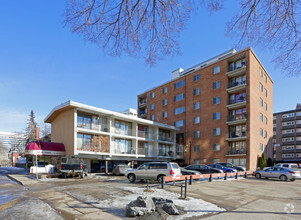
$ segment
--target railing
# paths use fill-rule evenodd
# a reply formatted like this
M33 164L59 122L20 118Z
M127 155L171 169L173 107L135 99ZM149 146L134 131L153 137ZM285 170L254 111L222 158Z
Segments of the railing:
M175 153L175 152L171 150L167 152L165 152L159 148L159 152L158 156L165 157L174 157Z
M94 152L105 153L109 153L110 151L110 147L107 145L93 145L85 144L87 145L79 146L77 147L77 151L83 151Z
M227 86L228 90L230 88L236 87L242 85L246 85L246 80L239 82L229 82L228 84L228 88Z
M136 150L134 148L126 149L119 147L114 147L113 152L115 154L136 154Z
M124 130L120 128L113 127L114 133L117 134L125 135L129 136L133 136L134 134L133 129L126 129Z
M229 66L228 68L228 72L230 72L241 68L246 67L246 63L242 63L242 65L240 66L235 67L237 66Z
M141 105L147 104L147 100L145 98L143 101L142 99L139 103L139 107Z
M146 138L155 139L155 134L143 131L138 131L138 137Z
M248 101L247 100L246 97L242 96L239 96L241 97L237 100L233 100L233 99L228 100L228 105L239 103Z
M246 137L246 132L244 131L242 132L241 133L241 134L231 133L230 132L228 137L231 138L239 138Z
M141 155L145 155L147 157L156 157L157 156L156 152L150 153L149 153L147 149L143 148L138 148L138 154Z
M102 124L97 125L93 124L84 123L82 124L77 124L77 125L78 128L82 128L96 131L100 131L109 132L109 130L107 126L108 125Z
M174 138L172 137L168 137L159 135L159 140L164 141L173 142L174 140Z
M225 153L227 154L225 155L235 155L246 154L247 152L248 151L244 148L240 149L234 150L230 150Z
M238 116L236 115L237 116L229 115L228 118L228 122L236 121L241 120L247 119L247 114L245 113L246 114L242 114Z

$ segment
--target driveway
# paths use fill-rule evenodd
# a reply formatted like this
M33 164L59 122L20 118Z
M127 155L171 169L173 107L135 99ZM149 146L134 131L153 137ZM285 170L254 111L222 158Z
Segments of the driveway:
M248 177L250 178L240 180L226 181L202 182L195 182L191 185L189 185L187 195L190 197L198 198L214 204L227 210L227 212L205 217L209 219L237 219L241 220L242 216L245 219L301 219L301 180L297 180L294 182L283 182L278 180L266 179L256 179L253 177ZM175 192L179 192L178 187L169 186L167 189Z

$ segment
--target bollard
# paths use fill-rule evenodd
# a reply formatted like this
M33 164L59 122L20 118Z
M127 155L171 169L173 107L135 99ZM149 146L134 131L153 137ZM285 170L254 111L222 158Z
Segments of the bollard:
M247 178L247 173L246 171L244 177Z
M185 177L185 188L184 195L184 199L186 199L187 191L187 177Z
M212 174L210 174L209 181L210 183L212 180Z
M225 173L224 180L227 180L227 173Z
M192 175L190 175L189 185L192 185L192 179L193 181Z
M165 188L165 176L163 176L161 186L161 188Z
M238 177L238 172L236 172L235 179L239 178Z
M183 199L183 190L182 187L183 189L183 184L181 184L181 199Z

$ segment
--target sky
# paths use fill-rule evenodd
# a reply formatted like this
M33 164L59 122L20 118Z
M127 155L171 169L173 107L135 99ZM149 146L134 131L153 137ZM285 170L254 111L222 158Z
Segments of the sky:
M0 1L0 131L19 132L24 131L31 110L35 112L37 122L43 127L43 120L55 106L70 100L114 111L122 111L129 108L137 109L137 95L154 87L171 80L171 72L179 67L186 69L233 48L236 48L236 40L225 36L225 25L232 17L233 11L238 10L235 1L227 1L224 10L211 14L200 8L197 13L193 13L180 36L179 40L182 51L181 55L161 60L154 66L148 66L142 58L130 57L125 54L119 57L112 57L105 54L97 45L83 40L82 36L71 33L68 27L63 24L64 18L65 0L29 0L25 1L17 0L9 1ZM287 77L272 61L272 52L254 45L250 45L274 81L274 112L277 112L294 109L297 102L301 103L300 89L301 77Z

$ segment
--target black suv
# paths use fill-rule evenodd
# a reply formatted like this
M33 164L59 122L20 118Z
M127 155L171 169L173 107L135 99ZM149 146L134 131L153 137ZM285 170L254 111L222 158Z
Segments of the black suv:
M223 171L219 169L215 168L212 168L206 165L200 164L193 164L195 165L190 165L184 168L187 170L194 170L199 172L203 174L219 173L223 173Z

